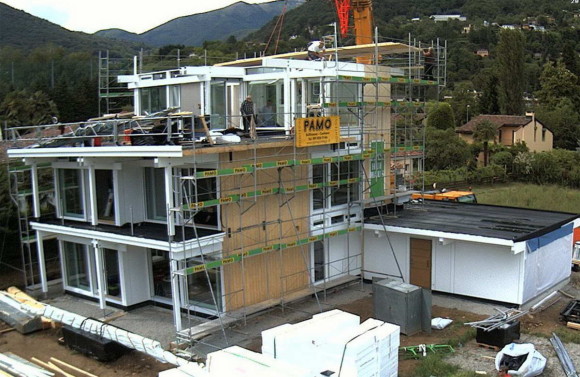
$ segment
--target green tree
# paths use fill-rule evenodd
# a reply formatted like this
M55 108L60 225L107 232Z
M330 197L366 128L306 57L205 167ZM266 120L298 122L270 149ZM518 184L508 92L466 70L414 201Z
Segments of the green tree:
M488 69L481 72L481 73L478 77L481 87L481 94L478 99L478 103L479 111L483 114L499 114L499 95L498 90L499 80L496 73L492 69Z
M542 106L554 107L561 102L562 98L569 98L576 107L580 107L580 84L577 76L569 70L566 67L561 59L555 64L549 62L545 64L540 78L541 89L536 92L537 98Z
M569 98L562 98L553 106L539 106L536 110L536 116L553 134L553 144L555 148L574 150L579 146L580 136L580 114L575 106Z
M524 110L523 94L525 85L524 80L524 47L525 39L521 31L508 29L502 30L497 48L499 95L500 110L502 114L513 115L521 115Z
M469 82L464 82L457 85L452 93L452 98L450 102L456 122L456 126L460 126L476 115L478 115L477 106L477 102L475 97L473 85Z
M488 145L489 141L494 141L497 133L497 128L495 124L488 120L484 120L476 124L474 131L473 137L475 141L483 143L484 166L488 166L489 154L489 149Z
M468 162L471 158L470 147L466 142L458 137L454 130L450 128L443 130L430 127L426 128L426 149L425 162L427 170L434 170L453 169L461 167L465 167Z
M31 94L24 90L12 92L8 94L0 105L0 117L7 121L8 127L28 126L33 125L48 124L52 123L52 118L58 116L58 111L55 104L45 93L38 91Z
M450 129L454 129L455 125L455 118L450 104L445 102L441 102L441 103L434 105L427 118L427 126L433 128L441 130Z

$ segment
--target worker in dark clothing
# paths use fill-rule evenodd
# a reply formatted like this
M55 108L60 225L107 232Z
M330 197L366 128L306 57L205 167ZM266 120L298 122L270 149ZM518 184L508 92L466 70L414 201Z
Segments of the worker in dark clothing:
M432 47L428 47L430 48L423 50L424 56L424 79L428 80L432 80L434 79L433 72L435 64L435 58L434 51Z
M254 104L250 95L248 95L241 105L240 110L242 116L244 132L248 133L251 129L252 118L256 124L257 122L256 117L254 109Z

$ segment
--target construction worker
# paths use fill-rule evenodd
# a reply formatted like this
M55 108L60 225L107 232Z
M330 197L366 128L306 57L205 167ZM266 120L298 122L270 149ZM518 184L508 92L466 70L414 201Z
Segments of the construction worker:
M424 56L424 79L429 80L434 80L433 71L435 64L435 58L434 51L432 47L428 47L430 48L424 50L423 52Z
M254 104L251 95L248 95L241 105L240 110L242 116L244 132L247 133L251 131L252 119L257 124L254 108Z
M324 59L325 46L323 41L313 41L308 44L308 60L315 61L320 61Z

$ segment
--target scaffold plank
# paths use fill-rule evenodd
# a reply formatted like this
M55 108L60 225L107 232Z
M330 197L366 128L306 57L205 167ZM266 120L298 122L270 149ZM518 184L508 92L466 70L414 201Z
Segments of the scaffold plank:
M201 272L207 270L242 261L243 258L264 254L272 251L289 249L298 246L306 245L329 238L347 234L351 232L359 231L363 228L360 226L346 228L345 229L329 232L296 240L288 243L279 243L245 251L240 253L236 253L224 258L184 269L174 272L179 275L189 275Z

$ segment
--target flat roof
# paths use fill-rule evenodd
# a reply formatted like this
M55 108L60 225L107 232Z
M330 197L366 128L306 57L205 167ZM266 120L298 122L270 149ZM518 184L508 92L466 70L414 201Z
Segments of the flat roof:
M377 216L365 220L366 224L384 225L391 227L396 227L425 230L485 237L508 240L515 242L523 241L541 236L559 228L577 218L579 214L499 206L479 204L427 201L421 204L408 204L394 216L383 216L382 220Z
M340 59L350 59L362 56L372 55L376 53L380 55L396 54L420 51L420 49L403 43L387 42L358 45L326 49L325 55L331 55L338 53ZM248 67L262 65L263 59L289 59L306 60L308 52L306 51L294 52L260 57L243 59L215 64L215 66Z

